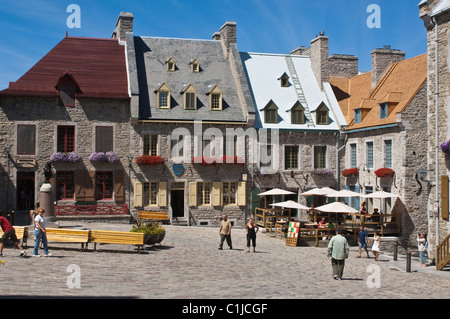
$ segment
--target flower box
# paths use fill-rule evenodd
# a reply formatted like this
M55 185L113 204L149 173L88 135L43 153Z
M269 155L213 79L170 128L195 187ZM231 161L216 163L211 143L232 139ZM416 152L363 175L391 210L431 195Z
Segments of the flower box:
M354 168L346 169L345 169L341 171L342 176L347 177L357 176L359 175L359 171L357 167Z
M333 176L334 174L334 172L330 170L326 169L315 169L310 172L312 176Z
M82 157L75 152L66 153L56 152L57 153L53 153L50 157L50 162L54 163L57 162L72 162L72 163L81 161Z
M440 144L440 148L443 153L446 154L450 154L450 140L447 140L445 141Z
M376 169L375 174L376 176L381 178L386 177L393 177L395 175L395 171L390 168L381 168L377 170Z
M117 154L114 154L116 153L110 151L110 152L103 153L105 152L94 152L90 154L89 159L92 162L107 162L112 163L117 162L120 160Z
M159 156L141 155L143 156L139 156L136 160L136 163L139 165L151 165L164 164L165 162L164 158L163 158Z

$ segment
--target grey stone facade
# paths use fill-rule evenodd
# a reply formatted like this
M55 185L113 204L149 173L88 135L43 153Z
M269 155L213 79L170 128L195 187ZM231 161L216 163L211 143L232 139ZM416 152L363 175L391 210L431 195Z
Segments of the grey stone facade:
M381 212L389 214L392 210L401 215L401 244L406 247L414 247L416 243L416 236L417 232L427 231L427 224L426 215L428 190L426 182L417 182L416 173L419 168L425 168L426 162L426 156L427 134L423 129L426 119L426 89L424 85L401 114L397 114L397 125L389 128L374 128L366 130L360 130L355 132L349 131L344 154L341 160L341 168L352 168L351 159L350 145L356 144L357 160L357 166L359 170L359 178L340 176L343 187L356 187L363 194L374 192L379 189L400 195L399 199L384 200L380 199L366 200L369 212L376 208ZM392 141L392 168L396 175L392 178L379 178L374 174L375 170L384 166L384 156L383 143L386 139ZM373 143L373 167L367 167L367 142Z
M450 89L450 9L445 6L445 2L436 0L429 0L427 1L422 1L419 6L419 16L424 22L427 32L428 62L428 123L427 127L428 135L427 160L427 167L428 179L433 185L430 190L428 200L428 221L429 227L428 231L432 256L435 253L433 248L450 233L450 225L449 220L442 218L442 207L441 196L442 186L440 180L441 176L450 175L450 168L448 156L441 152L439 148L439 144L446 140L450 139L449 121ZM436 87L436 75L438 80L438 90ZM437 100L436 106L436 93L439 93ZM438 52L436 52L436 44L438 48ZM439 233L439 239L435 238ZM438 38L436 40L436 29Z
M2 191L0 194L1 210L6 211L7 202L9 210L17 210L23 200L19 194L18 177L21 173L30 173L30 177L33 182L32 197L26 207L28 209L33 208L35 203L39 201L39 188L45 181L43 170L51 155L57 151L57 126L75 126L75 152L81 156L82 160L76 163L58 162L53 164L53 170L56 178L59 172L72 171L76 176L85 172L108 171L112 172L116 183L124 184L125 169L128 165L130 131L129 118L129 101L113 99L77 99L75 106L65 108L57 105L55 98L16 96L18 97L1 97L0 128L0 136L2 136L2 149L6 145L11 145L9 177L5 175L9 192ZM95 130L96 126L113 126L114 138L113 144L114 152L119 156L120 161L116 163L94 163L89 160L89 155L95 151ZM22 124L35 126L36 139L35 146L35 154L23 155L17 153L17 143L21 143L17 137L17 127ZM115 197L111 200L97 201L96 205L113 205L126 202L123 192L119 198ZM81 199L75 195L73 199L55 201L57 205L73 205ZM6 158L1 156L2 168L7 168ZM56 186L53 178L52 185Z

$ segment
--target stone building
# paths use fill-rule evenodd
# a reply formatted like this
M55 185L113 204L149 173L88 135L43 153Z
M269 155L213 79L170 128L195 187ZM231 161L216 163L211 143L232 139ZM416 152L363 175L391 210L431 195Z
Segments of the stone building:
M450 139L449 119L450 91L450 0L422 0L419 4L419 14L427 30L427 43L428 49L427 62L428 68L427 72L428 80L427 90L428 96L427 130L428 134L427 157L427 176L423 178L429 181L430 187L427 212L429 227L428 231L431 255L435 256L434 247L445 239L450 234L449 211L449 186L448 177L450 173L450 156L448 152L442 152L447 149L444 145L441 150L440 145Z
M130 155L134 158L131 171L131 206L133 214L140 210L168 212L172 222L193 225L217 225L225 212L233 223L243 226L248 212L250 185L248 139L244 134L248 127L253 128L254 114L253 104L236 43L236 22L226 22L211 40L166 38L133 35L133 16L129 13L121 13L113 35L126 45L129 86L131 97L131 135L128 140L131 145Z
M46 55L18 80L10 84L8 88L0 92L0 109L1 167L5 168L1 184L0 200L1 210L6 211L27 212L40 200L39 191L45 180L43 170L47 163L52 163L53 176L50 181L53 185L56 204L56 213L89 214L100 211L109 214L128 214L125 204L126 195L124 189L129 150L130 123L130 114L125 55L125 47L112 39L80 38L66 36ZM109 155L110 162L97 161L104 152Z
M289 199L307 204L320 205L324 202L306 203L306 198L300 194L312 188L323 187L338 188L339 174L338 148L341 128L347 124L345 120L329 83L323 83L323 90L319 84L312 66L312 59L305 55L287 55L241 52L242 57L256 108L255 127L258 132L267 132L267 139L260 134L258 142L259 161L254 169L252 199L253 207L269 207L265 197L259 198L256 194L272 188L280 188L292 191L295 194L275 199L279 201Z
M415 236L417 231L427 231L426 203L429 190L427 184L417 179L417 175L420 169L426 169L426 159L427 133L425 129L427 121L426 62L425 54L406 60L404 52L386 47L372 51L372 71L349 78L341 77L330 77L330 81L348 125L345 131L345 152L341 158L341 167L346 170L351 169L355 170L360 174L356 176L341 177L343 187L365 195L381 190L399 195L399 199L366 199L368 211L372 213L374 208L378 208L381 213L387 214L396 213L401 215L401 235L403 246L416 245ZM359 210L360 199L352 199L349 203ZM384 176L381 171L386 169L394 172L393 176Z

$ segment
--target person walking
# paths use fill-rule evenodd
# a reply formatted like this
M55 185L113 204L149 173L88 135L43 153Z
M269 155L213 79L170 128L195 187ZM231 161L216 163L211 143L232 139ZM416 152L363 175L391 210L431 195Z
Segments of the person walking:
M253 252L256 252L256 233L258 232L259 228L260 227L253 223L253 218L250 218L248 222L245 227L247 234L247 246L248 250L247 251L249 254L250 250L250 244L252 243L253 248Z
M342 280L345 264L345 259L348 258L349 252L349 247L346 237L342 236L343 230L338 228L337 235L333 236L330 241L328 245L327 253L327 257L331 257L331 261L333 274L333 278L336 280Z
M22 246L21 247L20 242L16 235L15 230L11 223L4 217L0 215L0 226L3 232L3 234L1 238L0 239L0 257L3 257L3 253L4 243L9 237L13 243L20 251L20 257L25 257L26 253Z
M374 234L372 242L371 240L372 246L372 253L373 253L375 257L375 261L378 261L378 259L380 248L380 243L381 239L377 231L374 231Z
M38 255L38 250L40 242L42 241L44 248L44 253L46 257L50 257L54 255L48 252L48 243L47 241L45 219L43 216L44 212L45 214L45 209L41 207L40 206L37 210L37 214L35 218L35 243L33 252L33 256L36 257L40 257L39 253Z
M426 260L425 256L426 250L426 238L424 233L418 233L417 236L418 247L420 263L420 267L426 267Z
M368 234L363 225L361 225L360 228L360 230L358 234L358 238L359 254L356 258L361 258L361 255L362 249L365 249L367 257L368 258L369 258L368 247Z
M222 250L224 241L226 240L228 245L231 250L232 248L231 232L232 224L231 226L231 221L228 219L226 214L223 214L221 223L220 224L219 234L221 238L219 249L220 250Z

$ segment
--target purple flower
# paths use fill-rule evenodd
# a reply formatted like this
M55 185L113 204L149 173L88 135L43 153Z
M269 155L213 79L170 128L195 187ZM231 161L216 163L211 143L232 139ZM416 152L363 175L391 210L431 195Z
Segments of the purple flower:
M450 140L447 140L445 141L440 144L440 148L442 152L447 153L450 151Z
M53 153L50 157L50 161L53 162L77 162L81 160L81 156L79 155L75 152L66 153L56 152L58 153Z
M90 154L89 159L90 161L95 162L111 162L109 163L117 162L120 160L118 156L118 155L111 151L110 151L106 153L102 152L94 152Z
M330 176L334 175L334 172L330 170L326 169L315 169L311 171L311 174L317 176Z

